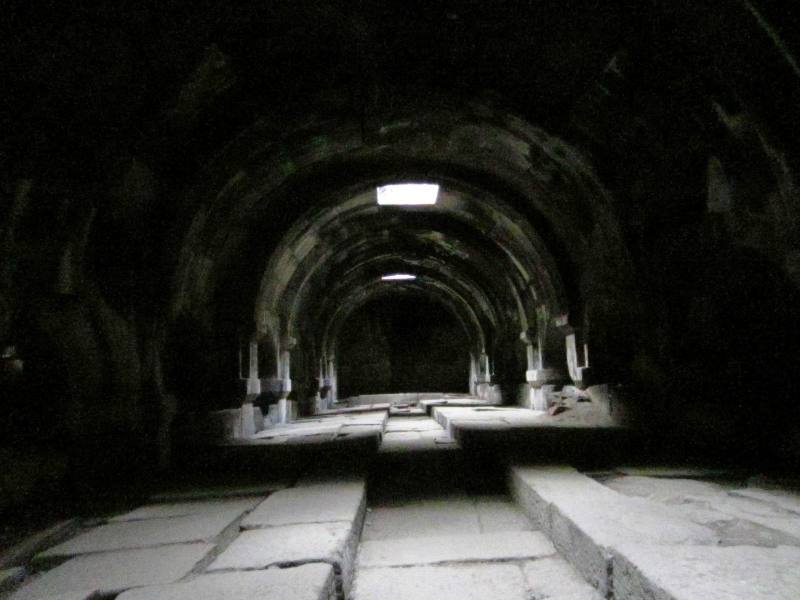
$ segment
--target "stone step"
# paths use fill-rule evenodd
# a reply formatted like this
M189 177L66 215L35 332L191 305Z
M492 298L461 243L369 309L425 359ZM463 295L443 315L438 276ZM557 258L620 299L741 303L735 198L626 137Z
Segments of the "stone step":
M430 565L439 563L518 560L537 558L555 554L555 549L548 539L540 532L526 531L507 531L498 533L471 535L451 535L365 541L361 545L359 552L358 569L422 565Z
M151 586L130 590L118 596L116 600L330 600L335 597L333 570L330 565L318 563L291 568L201 575L187 582L156 586Z

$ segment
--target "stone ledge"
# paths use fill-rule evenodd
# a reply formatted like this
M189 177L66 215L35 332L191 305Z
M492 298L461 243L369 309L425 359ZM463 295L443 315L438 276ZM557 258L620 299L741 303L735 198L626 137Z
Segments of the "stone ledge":
M715 545L719 540L709 528L696 524L664 506L644 500L624 496L608 488L568 467L517 467L511 469L511 490L518 503L552 540L555 546L587 580L604 594L610 593L613 585L612 564L611 559L613 551L626 544L637 543L652 543L672 548L684 545Z

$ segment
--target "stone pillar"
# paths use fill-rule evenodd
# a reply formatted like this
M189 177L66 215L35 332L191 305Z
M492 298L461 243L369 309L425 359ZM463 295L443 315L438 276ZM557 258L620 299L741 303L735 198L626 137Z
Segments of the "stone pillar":
M577 387L585 387L588 383L588 377L590 369L588 343L583 339L578 330L574 330L573 332L566 335L565 339L567 363L570 377Z
M291 351L297 343L293 338L288 338L283 341L280 349L278 365L278 375L281 382L281 390L277 405L277 423L284 424L292 420L292 411L291 401L288 400L288 396L292 390L291 369Z
M338 402L338 396L337 377L335 357L331 357L328 361L328 368L326 384L329 389L329 406L337 402Z
M477 396L477 387L479 372L480 369L478 359L474 353L470 353L470 358L469 389L469 394L473 396Z
M520 338L526 345L527 367L525 378L527 387L527 392L524 404L529 408L536 410L548 410L546 393L553 388L551 384L561 378L560 372L556 369L545 367L544 352L544 336L540 329L536 331L528 330L522 332Z
M255 419L255 409L254 402L261 393L261 384L258 371L258 343L252 340L249 343L248 376L246 380L246 392L244 400L240 408L240 422L238 430L240 436L245 438L253 436L257 430Z
M476 397L486 400L485 399L489 398L491 387L491 374L489 357L484 348L481 352L478 365L479 369L478 373L478 377L476 385Z

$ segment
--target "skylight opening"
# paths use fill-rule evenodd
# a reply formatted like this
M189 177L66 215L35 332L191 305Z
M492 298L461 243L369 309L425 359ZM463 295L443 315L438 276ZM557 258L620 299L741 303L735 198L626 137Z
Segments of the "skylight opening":
M381 279L383 281L406 281L415 280L416 276L412 274L404 273L393 273L395 274L390 274L382 276Z
M380 205L434 205L437 201L439 190L439 184L417 183L406 183L402 184L393 184L377 187L377 203Z

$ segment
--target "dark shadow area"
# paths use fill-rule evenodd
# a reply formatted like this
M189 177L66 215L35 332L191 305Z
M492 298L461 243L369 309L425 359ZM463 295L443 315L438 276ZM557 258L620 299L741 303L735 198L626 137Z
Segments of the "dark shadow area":
M385 297L365 305L350 317L343 327L338 346L340 389L340 397L367 394L429 391L457 393L468 392L469 364L468 342L463 329L450 312L438 303L419 297Z

